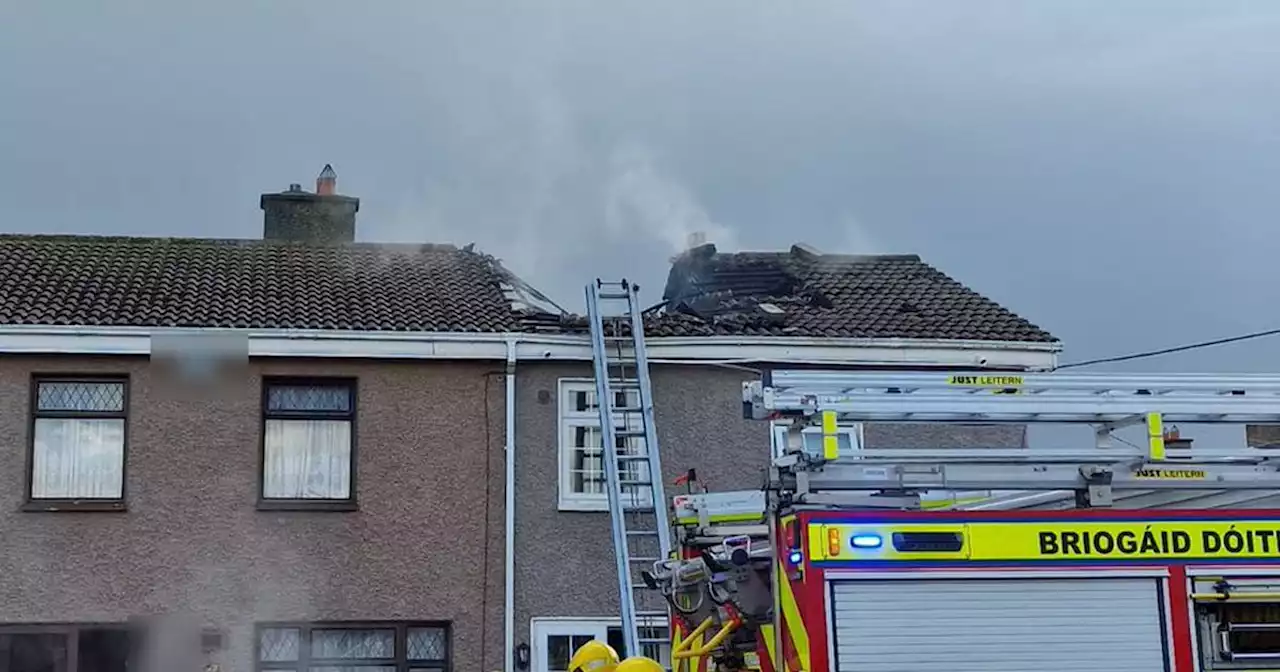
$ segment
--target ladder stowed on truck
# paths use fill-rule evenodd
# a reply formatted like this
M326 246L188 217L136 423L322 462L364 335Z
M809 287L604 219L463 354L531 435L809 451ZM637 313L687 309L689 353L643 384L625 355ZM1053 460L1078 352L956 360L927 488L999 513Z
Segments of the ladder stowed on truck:
M910 373L807 371L773 371L744 386L745 417L774 423L774 453L767 486L759 491L684 494L672 499L677 559L659 562L647 578L669 601L673 623L672 659L676 670L757 669L769 672L872 672L894 670L1124 669L1138 671L1280 670L1280 464L1264 451L1227 452L1179 451L1165 445L1165 422L1280 424L1280 376ZM1091 449L1069 452L995 448L859 450L843 455L838 446L852 424L866 422L1081 424L1095 428ZM1146 426L1145 445L1125 442L1113 433L1131 425ZM1121 511L1141 500L1157 502L1139 514ZM939 494L967 493L938 509ZM1214 510L1213 506L1249 507L1253 510Z

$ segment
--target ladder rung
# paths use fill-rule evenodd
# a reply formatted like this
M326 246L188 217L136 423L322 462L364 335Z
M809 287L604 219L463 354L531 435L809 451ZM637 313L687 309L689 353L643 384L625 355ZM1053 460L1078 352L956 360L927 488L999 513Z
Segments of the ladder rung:
M622 438L635 438L647 436L647 432L643 430L615 430L615 437Z
M620 454L616 456L617 461L630 462L649 461L649 455L632 455L628 454L626 455Z
M657 532L654 530L629 530L626 532L627 536L657 536Z
M659 558L653 557L645 557L641 558L629 558L629 561L633 563L639 563L643 562L651 565L659 560Z

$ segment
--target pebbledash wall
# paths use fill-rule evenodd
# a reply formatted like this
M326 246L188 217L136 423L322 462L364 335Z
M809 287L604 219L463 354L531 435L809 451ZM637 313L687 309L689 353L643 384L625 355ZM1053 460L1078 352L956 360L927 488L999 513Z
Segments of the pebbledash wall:
M10 356L0 358L0 590L0 623L112 623L155 614L188 613L224 634L225 648L210 655L225 670L253 670L254 624L266 621L447 621L450 625L450 663L453 670L494 670L503 668L503 499L504 391L501 362L256 360L249 365L248 376L217 391L181 389L165 381L145 357ZM32 374L79 374L128 374L126 512L25 512ZM357 380L356 451L358 511L259 511L262 376L348 376Z
M517 378L516 544L515 601L516 641L533 645L532 619L584 619L606 624L617 621L617 580L608 515L600 502L584 501L566 490L564 464L572 447L570 425L579 422L592 423L590 415L575 417L564 409L575 386L591 386L591 368L585 364L563 363L521 364ZM696 469L698 479L713 490L753 489L762 484L770 447L768 423L742 418L742 382L760 377L744 368L698 365L656 365L652 367L653 394L663 469L668 497L679 492L670 482L691 468ZM970 446L1017 447L1024 445L1024 429L1019 426L919 426L882 424L865 427L864 440L868 447Z

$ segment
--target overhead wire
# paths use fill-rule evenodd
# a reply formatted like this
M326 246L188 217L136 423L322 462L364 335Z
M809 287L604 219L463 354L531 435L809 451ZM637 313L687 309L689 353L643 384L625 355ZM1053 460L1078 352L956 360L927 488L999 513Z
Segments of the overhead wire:
M1227 344L1276 335L1280 335L1280 328L1276 328L1229 337L1134 353L1129 354L1068 363L1057 366L1057 370L1142 359Z

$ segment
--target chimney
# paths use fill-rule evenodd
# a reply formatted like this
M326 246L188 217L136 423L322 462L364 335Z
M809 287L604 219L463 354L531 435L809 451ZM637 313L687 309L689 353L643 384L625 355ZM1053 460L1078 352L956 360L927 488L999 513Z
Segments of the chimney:
M291 184L285 192L261 194L260 207L264 212L264 239L293 241L322 244L349 243L355 240L355 216L359 208L359 198L337 195L336 190L337 176L331 165L326 164L316 180L316 193L305 192L298 183Z
M707 243L707 237L705 232L698 231L688 234L687 239L686 249L694 249Z

